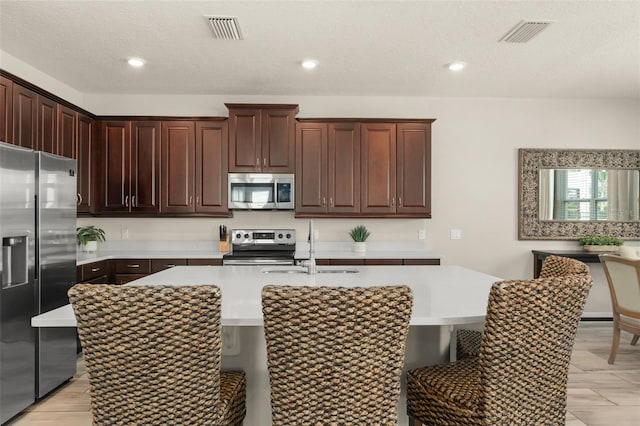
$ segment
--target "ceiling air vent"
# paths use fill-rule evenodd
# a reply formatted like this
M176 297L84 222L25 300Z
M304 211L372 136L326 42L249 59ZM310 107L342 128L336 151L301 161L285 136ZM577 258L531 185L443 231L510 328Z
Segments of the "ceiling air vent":
M525 43L529 41L552 23L552 21L521 21L498 41L502 41L512 43Z
M228 17L206 16L213 33L214 38L218 39L233 40L242 40L243 38L240 29L237 17Z

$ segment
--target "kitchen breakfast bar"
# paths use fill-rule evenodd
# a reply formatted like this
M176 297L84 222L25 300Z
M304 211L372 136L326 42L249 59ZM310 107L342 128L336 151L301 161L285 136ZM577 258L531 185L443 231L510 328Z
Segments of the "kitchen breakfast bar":
M233 350L223 349L222 369L242 368L247 373L247 413L244 426L262 426L270 423L269 386L266 357L266 348L262 327L261 289L266 285L342 286L347 287L366 286L407 285L412 289L414 301L405 360L405 370L419 366L449 361L450 337L454 326L484 322L490 286L500 278L458 266L445 265L441 266L330 266L318 267L318 274L308 275L302 267L229 266L180 266L165 270L134 281L127 285L217 285L222 293L221 319L225 331L223 340L231 336L238 339ZM32 327L76 327L76 321L71 306L67 305L33 318ZM403 390L398 408L399 425L407 425L403 385Z

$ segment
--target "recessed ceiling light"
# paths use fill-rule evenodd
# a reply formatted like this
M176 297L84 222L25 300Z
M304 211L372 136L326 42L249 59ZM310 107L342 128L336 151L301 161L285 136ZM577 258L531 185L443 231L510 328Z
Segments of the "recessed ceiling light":
M306 69L310 70L316 68L318 64L318 61L313 59L307 59L303 61L302 62L302 66Z
M145 63L145 62L143 59L135 57L132 57L127 60L128 64L133 67L138 68L142 67Z
M456 61L458 62L453 62L447 65L448 69L452 71L460 71L465 68L467 64L464 62Z

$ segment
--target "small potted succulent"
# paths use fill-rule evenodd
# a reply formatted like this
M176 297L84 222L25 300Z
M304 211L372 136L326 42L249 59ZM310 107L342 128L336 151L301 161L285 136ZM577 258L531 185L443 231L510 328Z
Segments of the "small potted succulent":
M353 252L366 252L366 241L370 234L370 233L364 225L359 225L350 230L349 234L353 241Z
M81 227L77 227L77 240L78 244L84 249L82 250L89 253L93 253L97 251L97 246L98 242L105 242L105 232L100 228L98 228L93 225Z
M617 252L619 247L619 246L623 245L623 241L617 237L611 236L589 236L587 237L583 237L578 240L578 243L583 246L586 251L611 252Z

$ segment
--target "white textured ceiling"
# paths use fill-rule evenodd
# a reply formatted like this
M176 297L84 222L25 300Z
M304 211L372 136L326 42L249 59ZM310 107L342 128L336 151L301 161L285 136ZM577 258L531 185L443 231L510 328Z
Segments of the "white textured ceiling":
M325 95L375 95L449 97L599 97L640 99L640 1L243 1L0 1L0 50L7 53L83 93L146 94ZM525 45L505 43L498 40L521 20L550 20L555 22ZM244 41L214 40L204 15L238 16ZM145 58L147 65L141 70L131 70L124 60L131 55ZM462 73L452 74L443 65L459 59L470 64ZM305 71L298 64L309 56L321 63L313 72Z

